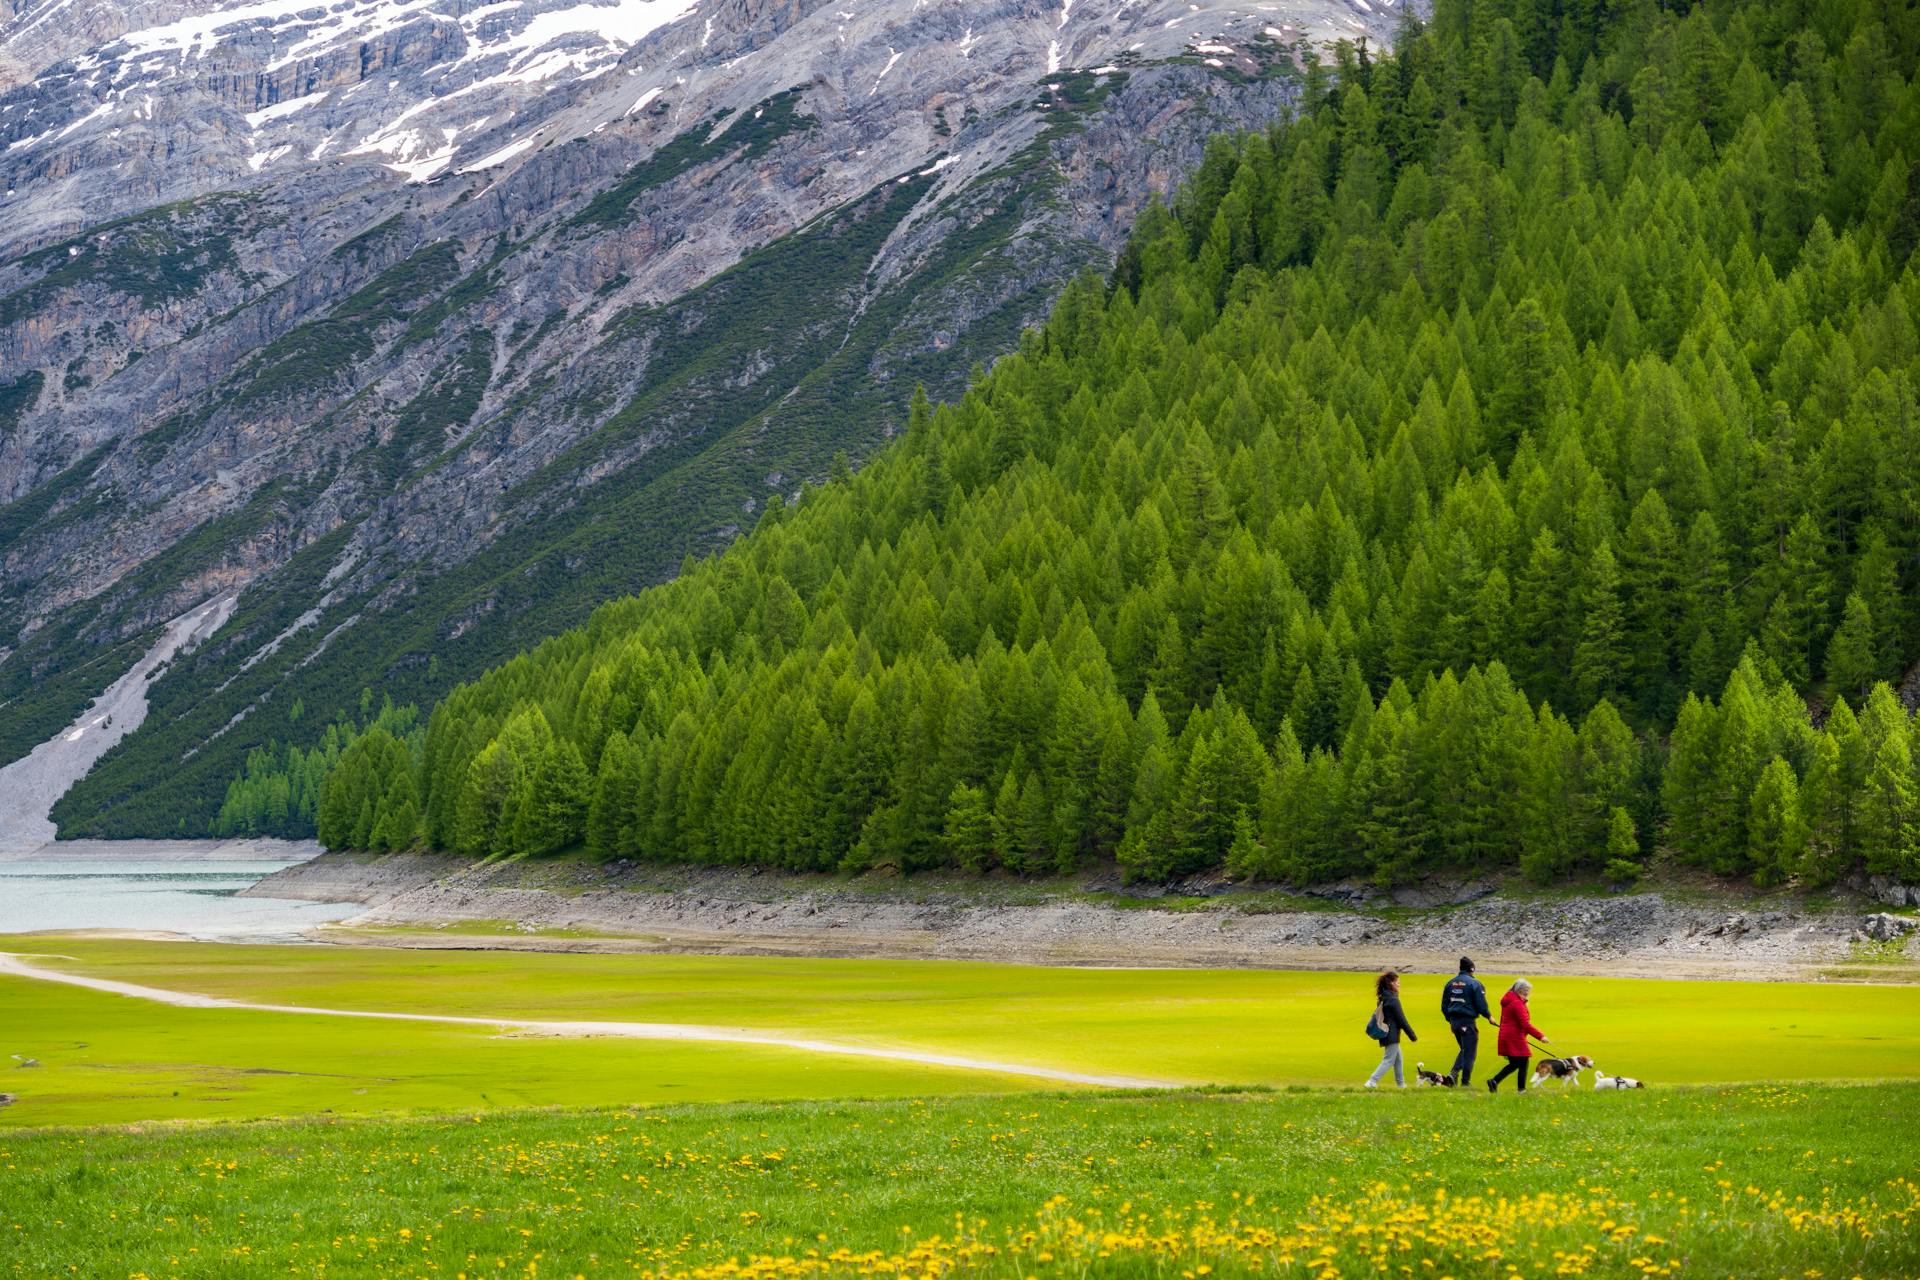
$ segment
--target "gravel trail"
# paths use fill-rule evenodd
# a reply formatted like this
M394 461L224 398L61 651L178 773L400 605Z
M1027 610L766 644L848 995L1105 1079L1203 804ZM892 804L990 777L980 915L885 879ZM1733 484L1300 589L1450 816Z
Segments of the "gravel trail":
M749 1029L671 1023L501 1018L328 1008L231 1000L40 968L14 953L0 952L0 974L63 984L185 1008L222 1009L485 1027L501 1032L568 1037L620 1037L636 1039L735 1044L892 1061L1105 1088L1175 1088L1177 1084L1159 1080L1079 1072L965 1056L781 1035Z

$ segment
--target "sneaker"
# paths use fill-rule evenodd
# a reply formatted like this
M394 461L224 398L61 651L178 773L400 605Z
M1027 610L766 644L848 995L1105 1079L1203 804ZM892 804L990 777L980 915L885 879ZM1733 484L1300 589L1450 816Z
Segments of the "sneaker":
M1363 1088L1370 1089L1375 1089L1377 1086L1375 1080L1369 1079L1363 1083Z
M1487 1087L1490 1093L1497 1093L1497 1082L1490 1080L1487 1083Z

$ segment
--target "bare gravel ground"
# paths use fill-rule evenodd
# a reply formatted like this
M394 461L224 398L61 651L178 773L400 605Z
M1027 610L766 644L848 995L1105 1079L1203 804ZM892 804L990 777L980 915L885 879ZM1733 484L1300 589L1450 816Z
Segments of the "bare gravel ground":
M1541 895L1484 881L1404 892L1397 899L1347 885L1316 898L1203 884L1159 899L1123 896L1098 879L1042 884L926 878L801 876L733 868L681 868L561 861L472 864L446 857L327 854L270 876L247 893L365 904L366 912L311 935L323 940L414 946L936 958L1089 965L1451 970L1459 954L1471 952L1484 970L1678 978L1917 980L1912 936L1881 945L1866 939L1869 918L1885 908L1857 893L1817 899L1680 885L1623 894Z

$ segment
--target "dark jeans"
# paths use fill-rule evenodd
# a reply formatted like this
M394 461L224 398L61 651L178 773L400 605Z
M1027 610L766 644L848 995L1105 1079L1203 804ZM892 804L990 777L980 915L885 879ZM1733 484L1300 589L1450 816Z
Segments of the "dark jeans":
M1459 1046L1459 1052L1452 1066L1451 1073L1459 1085L1466 1085L1470 1082L1477 1055L1478 1035L1477 1022L1471 1019L1461 1022L1452 1023L1451 1028Z
M1520 1093L1526 1091L1529 1073L1530 1056L1506 1056L1506 1065L1489 1081L1490 1089L1496 1088L1501 1080L1512 1074L1516 1076Z

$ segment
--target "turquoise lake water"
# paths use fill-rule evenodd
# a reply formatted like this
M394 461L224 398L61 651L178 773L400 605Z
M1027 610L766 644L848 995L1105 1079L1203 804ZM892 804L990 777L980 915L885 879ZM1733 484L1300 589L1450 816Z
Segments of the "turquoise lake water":
M33 859L0 861L0 934L53 930L116 929L177 933L206 939L295 941L302 930L362 911L355 905L234 896L267 875L292 864L286 861L216 859L200 860Z

